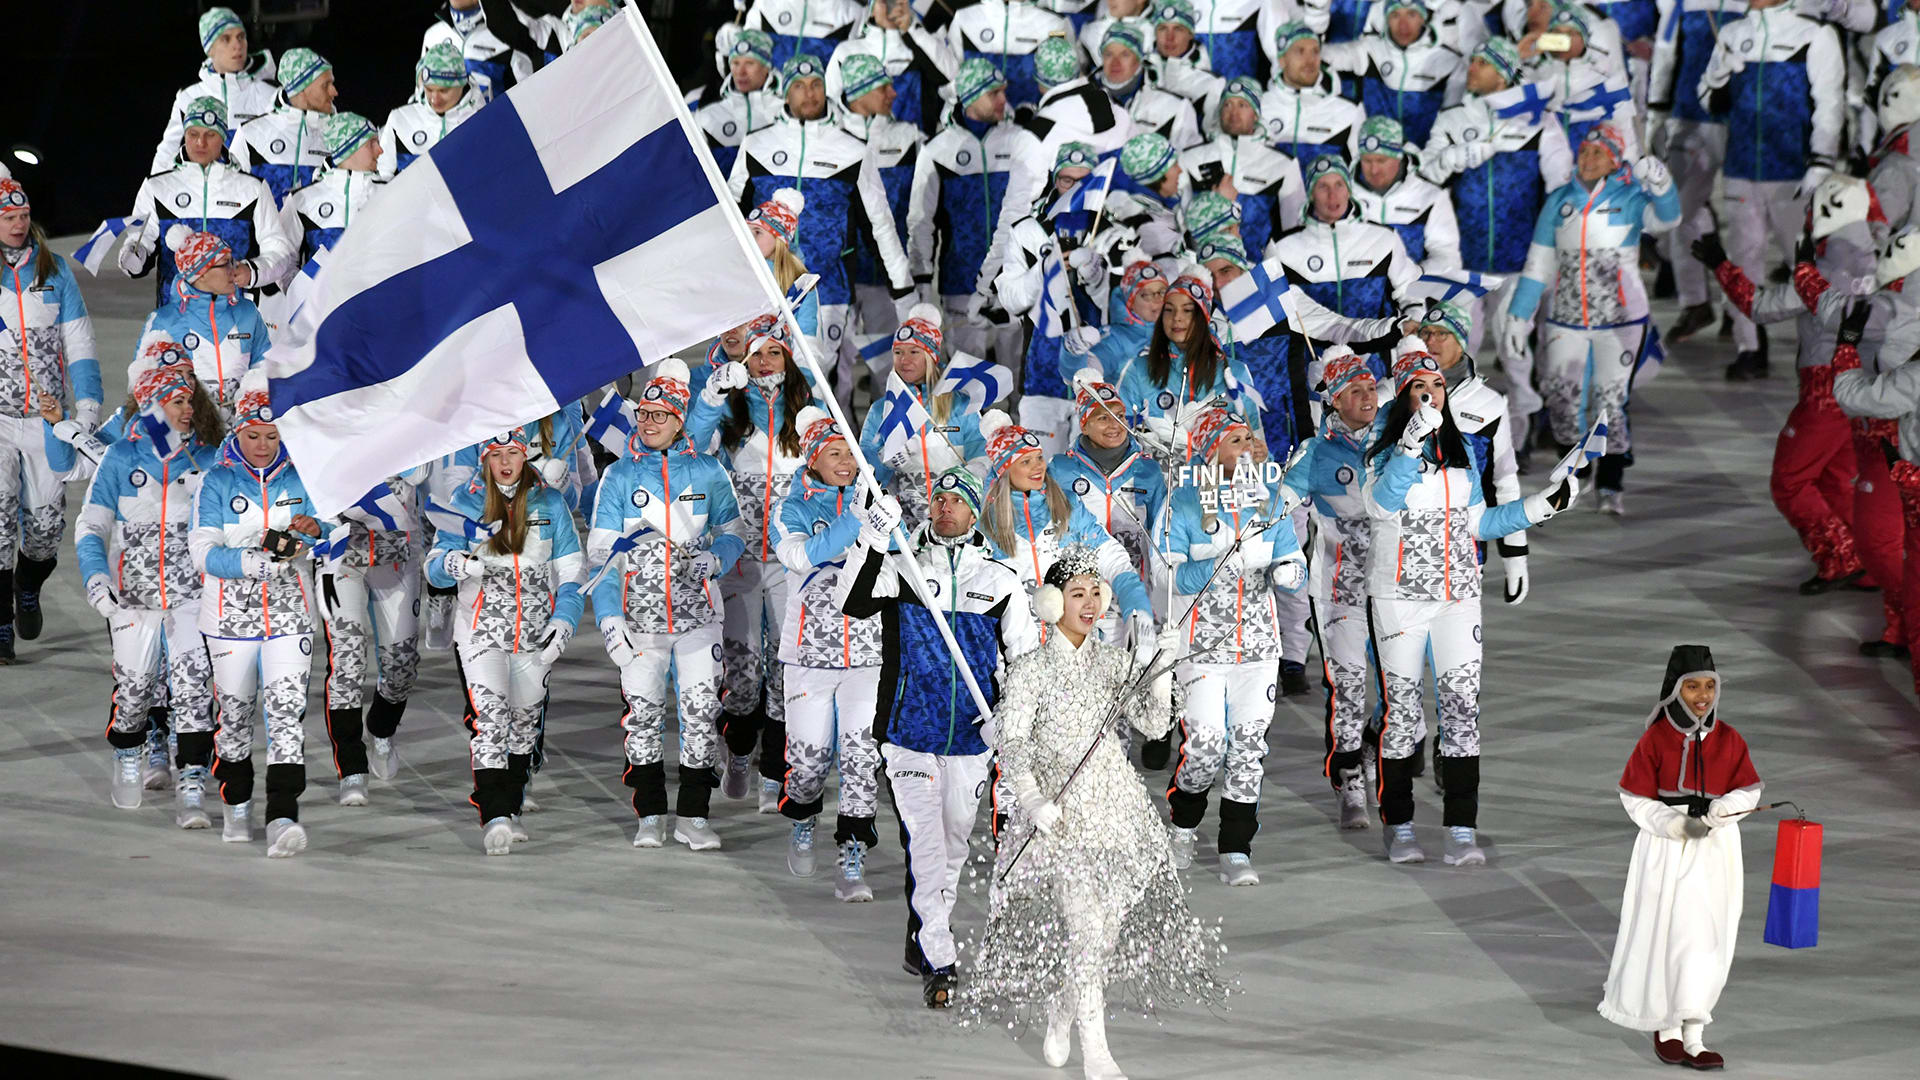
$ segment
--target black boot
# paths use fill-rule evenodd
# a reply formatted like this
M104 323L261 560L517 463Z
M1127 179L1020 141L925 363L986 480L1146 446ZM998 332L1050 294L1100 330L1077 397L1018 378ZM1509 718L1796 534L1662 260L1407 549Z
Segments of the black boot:
M14 572L10 569L0 569L0 666L9 666L15 662L14 642L15 630L12 620L14 609Z
M1695 334L1714 325L1715 317L1712 304L1703 303L1684 308L1678 319L1671 325L1667 334L1667 340L1674 342L1686 340Z
M1310 689L1303 662L1283 660L1280 665L1281 687L1284 696L1291 697L1307 694Z
M1142 745L1140 758L1142 767L1150 771L1156 771L1166 768L1171 755L1172 743L1172 736L1170 732L1166 737L1145 741Z
M44 622L40 604L40 590L55 568L56 560L34 560L21 555L18 560L16 572L16 627L18 635L22 640L35 640L41 635Z

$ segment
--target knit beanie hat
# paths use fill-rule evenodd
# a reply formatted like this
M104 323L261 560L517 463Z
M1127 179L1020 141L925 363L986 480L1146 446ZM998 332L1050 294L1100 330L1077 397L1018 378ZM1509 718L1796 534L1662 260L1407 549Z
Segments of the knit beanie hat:
M798 51L780 68L782 84L789 91L801 81L808 79L817 79L824 80L824 69L820 60L816 57L803 51Z
M244 27L242 20L233 10L225 7L215 7L209 9L201 15L198 21L198 31L200 43L203 52L209 52L216 39L230 29L236 27Z
M442 41L424 52L415 65L417 82L423 87L449 88L465 85L469 80L464 58L459 50L452 43Z
M30 204L23 186L11 177L0 178L0 213L30 210Z
M865 53L851 53L841 62L842 100L849 103L891 82L884 67L876 57Z
M805 210L805 199L796 188L780 188L775 191L770 199L760 204L747 217L749 224L760 224L790 246L794 244L799 217Z
M1104 32L1100 44L1100 54L1103 58L1109 46L1117 43L1128 49L1137 57L1144 57L1145 47L1144 39L1136 25L1124 19L1115 19Z
M1440 370L1436 359L1426 351L1424 344L1417 339L1409 338L1403 340L1396 348L1396 353L1391 369L1396 394L1404 389L1410 380L1421 373L1439 374Z
M829 414L815 406L809 405L802 408L795 418L794 427L801 435L801 450L800 457L804 466L810 467L819 453L831 442L836 439L845 440L844 434Z
M1253 263L1247 254L1242 240L1228 233L1201 239L1195 258L1200 264L1205 265L1215 261L1224 260L1243 271L1250 271Z
M980 421L980 431L985 438L989 465L985 482L990 486L1000 478L1017 458L1028 453L1040 453L1042 449L1039 440L1029 430L1014 423L1004 411L994 409L983 414Z
M894 340L899 343L911 343L924 349L936 362L940 359L943 340L940 310L933 305L923 303L914 306L895 332Z
M1006 80L999 68L986 58L977 56L968 59L962 64L954 82L955 98L963 110L997 87L1006 86Z
M957 464L948 468L937 477L933 485L935 495L945 492L957 494L969 505L977 520L981 512L984 501L983 489L980 480L963 465Z
M1420 327L1439 326L1455 336L1464 348L1470 338L1472 323L1471 315L1465 308L1445 300L1429 300L1420 321Z
M638 394L638 404L665 409L684 420L690 398L688 371L685 362L673 356L660 362L653 377Z
M1197 17L1192 7L1183 0L1162 0L1152 8L1151 16L1155 27L1172 23L1183 26L1190 31L1196 29Z
M1205 410L1194 423L1190 440L1190 460L1210 460L1223 437L1235 428L1247 430L1246 422L1238 415L1224 408L1216 406Z
M231 259L232 251L225 241L212 232L199 232L184 224L176 223L167 229L165 240L174 257L177 270L186 281L192 282L221 258Z
M1036 80L1045 87L1058 86L1080 76L1081 68L1078 50L1067 36L1056 33L1048 36L1035 51L1034 65Z
M1304 22L1299 20L1292 20L1280 24L1274 31L1275 56L1283 56L1294 42L1305 39L1320 40L1320 35Z
M757 29L743 29L738 32L728 50L728 58L749 58L758 61L770 69L773 68L773 42L771 36L765 31Z
M1201 318L1205 319L1212 308L1214 297L1211 274L1205 267L1195 263L1184 264L1179 274L1170 285L1170 292L1177 291L1187 294L1198 307Z
M305 89L321 74L332 69L332 64L310 49L296 46L282 54L278 68L282 88L285 94L290 97Z
M1363 382L1371 386L1377 381L1366 359L1356 354L1346 345L1335 345L1324 352L1322 379L1326 398L1330 399L1351 385Z
M1405 139L1403 127L1399 121L1387 115L1371 115L1363 122L1358 137L1359 150L1362 155L1375 154L1403 158L1405 154Z
M1132 136L1125 144L1121 153L1121 168L1134 181L1143 185L1151 185L1162 179L1176 162L1176 154L1169 140L1157 132L1149 131Z
M788 325L776 315L770 314L757 317L749 326L749 336L748 351L749 355L756 353L768 345L779 345L790 358L794 351L791 331Z
M276 416L271 406L265 367L255 367L247 371L241 378L234 401L234 414L230 430L236 433L248 427L275 424Z
M224 138L229 128L229 115L225 104L218 98L210 96L200 96L191 100L180 116L185 129L200 128L220 132Z
M1220 95L1220 103L1222 107L1228 99L1238 99L1252 107L1257 117L1261 110L1260 99L1262 92L1258 82L1250 77L1238 76L1227 82Z
M1116 386L1104 381L1101 372L1091 368L1086 368L1075 374L1073 382L1077 409L1082 428L1095 415L1106 415L1125 424L1127 411Z
M1481 44L1472 54L1470 59L1482 60L1498 70L1510 87L1523 82L1523 62L1514 43L1505 38L1494 37Z
M336 166L342 163L363 145L375 137L376 131L366 118L354 112L336 112L328 116L325 126L326 140L329 161Z
M480 444L479 457L484 458L497 449L517 447L525 454L531 454L532 441L524 425L516 427L492 436Z
M143 412L163 403L182 391L191 392L195 375L190 356L183 346L168 340L151 342L143 351L142 357L129 367L129 390Z
M1618 129L1610 123L1602 122L1593 125L1586 133L1581 144L1582 149L1588 143L1599 143L1606 147L1610 154L1616 167L1624 163L1626 159L1626 140Z
M1240 222L1242 211L1237 201L1228 199L1214 191L1206 191L1194 195L1187 205L1185 216L1188 235L1197 238L1204 238Z

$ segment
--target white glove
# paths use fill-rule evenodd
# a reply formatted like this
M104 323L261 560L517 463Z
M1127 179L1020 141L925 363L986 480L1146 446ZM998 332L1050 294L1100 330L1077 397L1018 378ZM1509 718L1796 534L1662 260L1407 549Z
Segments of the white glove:
M902 510L900 503L892 495L884 495L870 502L860 511L862 522L859 539L862 544L874 550L883 551L887 550L892 532L901 520Z
M1813 165L1807 168L1794 194L1794 200L1805 203L1832 172L1832 168L1822 165Z
M1060 807L1051 800L1044 800L1031 811L1031 824L1036 831L1043 835L1050 834L1062 815Z
M1062 347L1066 353L1076 356L1085 356L1090 354L1092 350L1102 339L1102 332L1098 327L1083 326L1067 331L1063 338Z
M1167 668L1156 676L1149 689L1155 708L1164 712L1171 708L1173 675L1172 661L1179 656L1183 637L1181 626L1170 625L1160 631L1154 644L1160 658L1159 663Z
M1158 646L1152 613L1144 611L1134 611L1127 618L1127 623L1134 646L1134 654L1137 663L1144 665L1150 662Z
M561 458L543 458L537 466L537 470L545 484L552 488L559 488L567 478L569 470L567 461Z
M51 426L54 436L74 447L77 452L97 467L104 458L108 446L104 444L77 420L69 418L61 420Z
M137 276L143 272L151 252L132 239L128 239L122 246L116 260L119 267L129 277Z
M101 408L101 403L93 400L83 399L76 401L74 411L76 420L89 432L97 429Z
M603 641L609 657L617 668L623 668L634 661L635 654L629 641L623 618L617 615L609 615L599 620L598 625L603 636Z
M1082 285L1090 286L1096 284L1105 274L1105 268L1098 252L1090 247L1079 247L1068 253L1066 262Z
M1647 156L1640 159L1633 168L1634 176L1647 193L1656 197L1662 196L1672 188L1672 180L1671 175L1665 164L1656 157Z
M264 581L272 576L274 569L272 557L262 548L252 548L241 552L241 567L243 576L251 580Z
M1443 420L1440 411L1431 405L1422 405L1409 419L1399 443L1400 450L1412 455L1419 453L1426 438L1441 427Z
M721 559L710 551L700 551L689 560L689 568L696 581L703 582L719 577L723 572L723 564Z
M119 614L120 608L119 601L106 574L95 574L85 583L88 602L103 617L113 619Z
M1502 559L1505 582L1505 602L1510 605L1518 605L1525 600L1529 590L1528 565L1527 556L1507 556Z
M1291 594L1298 591L1304 585L1307 574L1306 567L1300 562L1289 559L1272 564L1268 571L1271 588Z
M1529 525L1540 525L1567 508L1577 499L1580 489L1578 476L1570 474L1554 488L1527 496L1523 502Z
M1495 152L1494 144L1488 140L1475 140L1458 145L1463 152L1463 169L1477 168L1489 161Z
M701 398L711 406L717 406L723 403L728 393L746 387L750 377L745 364L739 361L729 361L711 374L701 392Z
M479 560L467 552L450 550L443 560L443 568L447 575L457 582L465 579L479 571Z
M564 652L574 633L574 628L557 619L551 619L548 623L540 660L543 665L550 665L556 662Z
M1533 329L1532 320L1518 317L1509 317L1506 323L1502 346L1503 355L1510 357L1521 357L1527 354L1530 347Z

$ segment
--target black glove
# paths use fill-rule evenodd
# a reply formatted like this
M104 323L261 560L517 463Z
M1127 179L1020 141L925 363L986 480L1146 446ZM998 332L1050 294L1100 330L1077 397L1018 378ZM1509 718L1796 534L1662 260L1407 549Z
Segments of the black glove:
M275 560L283 561L299 555L301 540L291 533L276 529L269 529L263 534L261 545Z
M319 576L324 609L330 616L338 607L340 603L335 583L335 575L331 573L324 573Z
M1802 233L1796 244L1794 255L1795 265L1806 264L1813 264L1816 260L1816 244L1809 229Z
M1853 302L1842 319L1837 336L1837 344L1857 346L1862 339L1865 327L1871 316L1872 306L1868 299L1863 298Z
M1216 160L1201 163L1195 171L1193 187L1196 191L1214 191L1226 177L1222 163Z
M1733 104L1733 93L1730 85L1723 85L1710 91L1707 103L1707 110L1710 115L1721 116L1731 112Z
M1717 232L1708 232L1694 241L1690 249L1693 256L1711 271L1726 262L1728 258Z
M1694 818L1703 817L1710 807L1712 800L1704 796L1696 795L1686 796L1687 804L1687 816Z

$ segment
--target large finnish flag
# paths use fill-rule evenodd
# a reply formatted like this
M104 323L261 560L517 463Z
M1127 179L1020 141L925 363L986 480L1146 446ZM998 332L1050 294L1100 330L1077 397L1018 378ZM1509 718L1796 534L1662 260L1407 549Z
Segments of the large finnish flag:
M270 357L272 408L303 480L321 515L337 514L384 478L550 413L615 379L774 308L770 279L644 23L632 7L572 51L476 113L399 176L340 239L283 344Z

